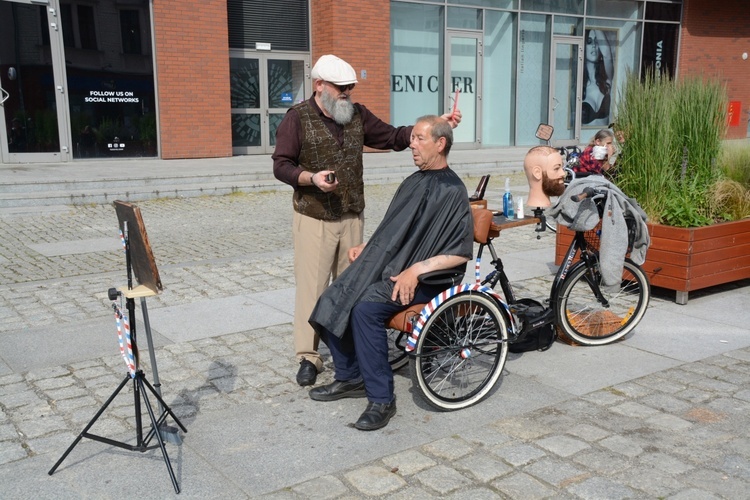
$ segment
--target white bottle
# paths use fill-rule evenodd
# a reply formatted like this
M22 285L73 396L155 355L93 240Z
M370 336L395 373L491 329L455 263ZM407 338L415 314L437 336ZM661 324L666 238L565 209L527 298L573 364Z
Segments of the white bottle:
M516 212L516 215L518 219L523 219L524 217L523 197L519 197L518 204Z

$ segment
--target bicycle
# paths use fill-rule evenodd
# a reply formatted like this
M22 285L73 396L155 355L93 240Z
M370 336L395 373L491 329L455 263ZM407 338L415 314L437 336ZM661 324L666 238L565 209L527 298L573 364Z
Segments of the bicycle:
M495 215L485 209L475 209L475 240L480 244L475 262L475 283L459 285L446 290L423 307L410 326L404 321L405 312L393 318L404 322L404 330L410 330L405 351L408 355L411 378L428 404L439 410L457 410L476 404L490 393L502 374L510 345L522 341L537 328L555 328L578 343L584 345L605 345L620 339L633 331L643 317L650 300L650 285L644 270L627 257L624 261L621 283L613 289L602 286L598 248L590 242L591 234L577 231L553 280L546 306L534 299L517 298L492 243L502 230L536 223L536 231L545 231L546 223L543 211L539 208L533 216L520 220L509 220ZM482 281L479 270L484 248L489 249L494 269ZM595 201L600 217L604 208L600 192L588 193ZM477 229L477 217L485 218L490 217L485 230ZM504 298L494 290L499 282ZM391 322L389 326L396 329L402 326Z

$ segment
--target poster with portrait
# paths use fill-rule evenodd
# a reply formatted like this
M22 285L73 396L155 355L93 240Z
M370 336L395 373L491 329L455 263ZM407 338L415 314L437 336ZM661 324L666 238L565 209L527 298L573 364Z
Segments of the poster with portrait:
M614 105L615 95L615 74L618 40L618 29L613 29L589 27L585 30L584 41L584 66L582 88L582 98L581 123L584 128L598 128L607 127L610 122Z

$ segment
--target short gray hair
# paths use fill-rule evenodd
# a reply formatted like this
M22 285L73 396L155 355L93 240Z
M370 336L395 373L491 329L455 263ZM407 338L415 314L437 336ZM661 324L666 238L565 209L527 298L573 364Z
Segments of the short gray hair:
M448 156L453 143L453 131L451 126L448 121L437 115L426 115L417 119L416 123L425 122L431 125L431 136L435 142L440 138L445 138L446 142L443 152L444 156Z

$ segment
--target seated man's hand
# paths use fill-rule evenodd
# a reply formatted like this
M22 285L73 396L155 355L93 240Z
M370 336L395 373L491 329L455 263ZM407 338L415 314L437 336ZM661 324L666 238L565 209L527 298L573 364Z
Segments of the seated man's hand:
M365 246L365 242L355 247L350 248L348 252L348 258L350 263L354 261L361 253Z
M389 278L395 283L391 299L399 302L403 305L409 305L413 299L418 282L419 272L412 267L408 268L396 276Z

